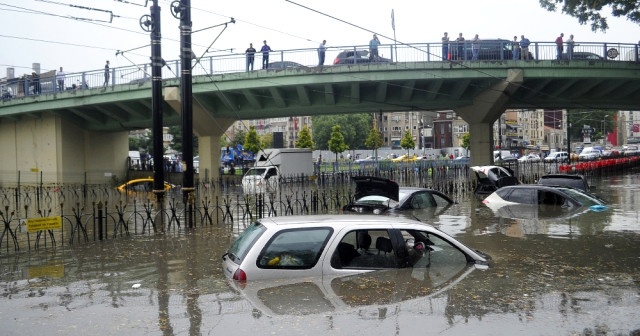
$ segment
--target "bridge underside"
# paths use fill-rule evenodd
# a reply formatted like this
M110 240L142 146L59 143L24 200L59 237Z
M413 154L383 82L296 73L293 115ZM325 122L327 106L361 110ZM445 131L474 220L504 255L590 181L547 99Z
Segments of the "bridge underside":
M617 109L626 110L639 109L640 99L640 64L629 62L597 62L581 61L563 62L545 61L517 62L484 61L459 63L439 62L425 62L367 65L351 65L267 70L211 76L198 76L193 78L193 100L213 117L237 120L277 117L342 113L420 111L455 109L472 104L475 98L496 84L506 79L510 69L520 69L524 72L522 86L510 96L504 108L529 109L543 108L548 109ZM150 128L152 123L150 82L139 85L122 85L106 89L98 88L14 99L0 105L0 119L18 120L22 117L38 117L43 113L52 113L70 121L85 129L97 131L111 131ZM163 116L166 125L178 125L180 118L170 103L164 103ZM179 87L178 80L165 80L164 87Z

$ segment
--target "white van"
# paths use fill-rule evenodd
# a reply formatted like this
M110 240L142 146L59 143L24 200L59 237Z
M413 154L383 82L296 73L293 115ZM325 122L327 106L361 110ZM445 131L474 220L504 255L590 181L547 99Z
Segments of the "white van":
M545 162L569 162L569 156L568 152L564 151L561 151L557 152L553 152L551 153L546 157L544 159Z

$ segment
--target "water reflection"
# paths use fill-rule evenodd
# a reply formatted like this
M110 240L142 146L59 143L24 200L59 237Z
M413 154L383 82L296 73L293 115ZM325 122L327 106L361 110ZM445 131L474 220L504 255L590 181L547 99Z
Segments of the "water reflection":
M144 334L148 335L201 334L245 335L250 334L306 335L352 334L364 331L380 334L480 334L509 335L518 334L627 335L640 332L637 310L640 306L640 229L637 202L640 191L640 174L601 180L595 190L611 205L609 211L566 218L500 218L472 197L441 211L411 214L493 257L493 265L487 270L457 269L425 269L421 275L409 270L397 270L340 278L323 278L295 283L250 284L244 289L236 288L225 279L220 268L220 258L233 236L231 228L221 227L153 236L146 235L68 247L0 255L0 321L0 335L44 334L89 335Z

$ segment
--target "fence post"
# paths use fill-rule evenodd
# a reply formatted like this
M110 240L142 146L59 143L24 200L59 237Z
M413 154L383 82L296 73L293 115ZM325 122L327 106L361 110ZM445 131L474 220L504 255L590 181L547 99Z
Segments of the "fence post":
M101 201L99 201L97 205L98 209L98 215L97 213L98 221L98 240L102 241L103 239L103 209L102 211L103 205Z

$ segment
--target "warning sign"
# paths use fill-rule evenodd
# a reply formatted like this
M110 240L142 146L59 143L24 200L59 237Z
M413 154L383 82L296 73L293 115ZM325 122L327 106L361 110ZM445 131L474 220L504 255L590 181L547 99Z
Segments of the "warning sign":
M33 218L27 218L27 232L35 232L44 230L48 230L61 229L62 227L62 221L61 216L53 216L55 217Z

